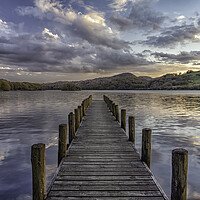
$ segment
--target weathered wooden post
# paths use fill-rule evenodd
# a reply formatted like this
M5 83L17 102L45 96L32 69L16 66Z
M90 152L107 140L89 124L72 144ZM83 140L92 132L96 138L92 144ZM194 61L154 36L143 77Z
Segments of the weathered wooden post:
M133 143L135 147L135 118L133 116L129 116L129 141L133 142Z
M87 102L85 98L84 103L85 112L86 112L87 106Z
M82 105L82 111L84 117L86 115L85 104L83 100Z
M87 98L87 109L89 106L89 98Z
M107 106L109 109L109 101L110 101L108 97L106 97Z
M126 133L126 110L125 109L121 109L121 128L123 128Z
M187 180L188 162L188 151L184 149L179 148L172 150L172 176L171 195L171 200L186 200L187 198Z
M110 101L109 106L110 111L113 113L113 109L112 105L113 101Z
M80 122L82 122L82 107L80 106L78 106L79 111L80 115Z
M77 130L80 126L80 114L79 109L76 109L74 110L75 114L75 131L77 131Z
M146 163L149 168L150 168L151 156L151 137L152 131L153 130L146 128L142 130L142 155L141 160Z
M89 96L90 101L89 104L91 104L92 100L92 95Z
M105 101L107 105L108 108L109 106L109 99L106 95L105 97Z
M86 110L88 107L88 97L86 100Z
M110 99L108 99L108 107L111 112L111 110L110 106L111 102Z
M73 112L70 112L69 116L68 114L68 119L69 133L69 144L71 144L71 142L75 137L75 114L74 116Z
M45 148L45 144L44 144L38 143L40 144L36 144L32 145L31 150L31 154L32 172L32 188L33 200L44 200L46 197L46 165Z
M59 165L63 157L66 157L67 153L67 124L60 124L59 127L59 134L58 149L58 165Z
M112 103L112 111L114 117L115 115L115 103Z
M115 117L118 122L119 122L119 109L118 105L115 105Z
M83 108L82 103L80 107L81 109L81 113L80 111L81 117L81 122L83 119Z

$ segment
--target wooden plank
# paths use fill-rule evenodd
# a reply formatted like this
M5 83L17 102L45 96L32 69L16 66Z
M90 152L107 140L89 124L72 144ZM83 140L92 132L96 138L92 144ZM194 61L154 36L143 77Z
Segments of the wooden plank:
M65 175L72 176L129 176L127 175L132 176L136 176L141 175L141 172L143 176L149 176L149 172L147 171L145 172L144 170L143 172L139 171L106 171L108 172L104 171L103 172L99 171L97 172L93 171L60 171L58 175L61 176L67 176Z
M73 150L72 149L68 150L69 154L67 156L75 154L76 156L77 154L77 150L79 153L78 155L83 155L81 154L88 155L99 155L101 154L103 156L108 154L111 155L116 155L114 154L121 155L132 155L136 152L134 151L122 151L118 152L108 151L100 151L102 150L96 151L91 151L93 152L86 150L82 149L84 150L81 151L74 149Z
M154 181L152 179L150 180L144 180L146 181L140 180L123 181L113 181L115 182L111 181L107 180L108 181L73 181L67 182L69 181L55 180L54 184L60 184L58 185L62 184L65 188L66 185L80 185L84 186L82 185L93 186L128 186L126 187L130 186L147 185L155 185Z
M146 197L160 197L162 196L160 192L158 191L111 191L107 190L109 191L50 191L49 196L52 197L89 197L87 196L92 197L112 197L137 197L141 196Z
M90 163L82 165L81 164L80 162L80 164L83 169L84 168L119 168L121 169L126 168L141 167L143 168L144 167L141 163L137 162L139 163L134 163L134 161L131 165L123 164L112 164L108 163L102 164L103 163L99 164L94 164L96 163L92 164ZM63 163L63 166L74 168L77 166L78 167L80 166L77 164L72 164L68 165L67 163Z
M109 153L105 154L96 154L98 153L92 154L92 153L90 154L82 154L84 155L78 154L80 155L75 154L71 154L67 156L68 157L64 159L67 160L72 159L77 158L75 159L79 158L77 159L88 158L90 159L95 158L113 158L124 159L126 158L127 159L128 157L130 162L132 158L138 158L139 156L140 155L132 154L108 154Z
M90 185L91 186L85 185L70 185L56 184L52 187L52 191L71 191L83 191L87 190L94 191L103 191L107 190L112 191L158 191L158 189L154 184L152 185L147 185L149 184L143 185L128 185L130 186L124 185L105 185L101 186L97 185L96 186Z
M81 197L81 200L163 200L163 197L127 197L129 198L125 197ZM47 200L80 200L80 197L48 197Z
M77 162L81 161L96 162L100 161L105 162L121 162L119 161L129 162L130 159L126 158L122 159L116 158L79 158L81 159L75 158L70 158L67 160L72 161L77 161ZM139 162L139 158L137 157L133 158L132 159L132 160L136 160L136 161L138 160Z
M101 168L97 166L96 169L94 166L93 168L83 167L80 165L79 165L76 167L69 167L72 165L66 165L68 166L64 165L66 166L62 166L60 170L61 172L68 171L70 172L75 171L80 172L84 171L93 172L112 172L110 171L117 172L133 172L138 171L136 172L140 171L141 173L144 172L150 172L145 168L136 168L132 167L126 168L119 168L113 167L115 168L109 167L109 168L105 166L104 168ZM87 164L89 165L88 162Z
M68 175L64 176L59 176L59 174L56 178L56 180L70 181L73 180L87 181L100 180L98 181L103 180L110 180L114 181L118 180L122 180L126 181L131 180L148 180L152 179L151 176L145 175L139 174L141 175L135 176L72 176Z

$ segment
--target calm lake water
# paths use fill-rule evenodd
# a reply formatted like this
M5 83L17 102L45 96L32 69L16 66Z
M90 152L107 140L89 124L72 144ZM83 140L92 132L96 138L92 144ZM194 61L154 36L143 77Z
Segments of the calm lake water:
M57 147L58 125L62 123L67 123L68 114L76 108L81 102L85 98L92 94L94 99L102 99L103 94L107 95L119 105L120 109L123 108L127 110L127 115L134 115L136 119L136 147L140 153L141 145L141 132L142 128L150 128L153 130L152 137L152 158L151 169L160 184L170 197L171 171L171 150L177 147L185 147L189 152L188 191L188 199L193 200L200 199L200 101L200 91L83 91L75 92L53 91L38 91L34 92L13 91L9 92L0 92L0 194L0 199L7 200L31 200L31 173L30 150L32 144L37 143L46 143L47 180L49 184L57 165Z

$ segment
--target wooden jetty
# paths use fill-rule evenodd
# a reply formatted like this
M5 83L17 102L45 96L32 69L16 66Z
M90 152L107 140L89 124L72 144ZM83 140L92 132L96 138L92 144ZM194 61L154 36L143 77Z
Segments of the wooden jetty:
M148 166L150 167L149 158L144 163L134 146L135 139L133 135L135 127L134 122L134 118L129 117L129 138L126 136L123 118L122 120L122 128L120 127L119 120L119 113L118 106L113 104L107 97L103 97L106 102L99 100L93 101L87 110L87 112L82 108L84 115L81 125L77 128L76 135L72 141L67 151L67 153L60 157L59 165L56 174L47 191L47 195L42 196L41 199L54 200L75 200L80 199L89 200L93 199L98 200L148 200L167 200L168 198L153 176ZM126 117L123 110L122 118ZM39 196L34 198L40 200ZM112 112L107 108L106 103L110 109ZM149 129L144 131L149 133ZM144 146L148 149L148 145Z

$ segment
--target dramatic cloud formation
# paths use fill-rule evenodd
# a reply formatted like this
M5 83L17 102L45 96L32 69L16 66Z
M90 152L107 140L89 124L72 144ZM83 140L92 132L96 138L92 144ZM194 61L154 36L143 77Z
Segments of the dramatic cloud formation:
M40 13L40 18L44 18L60 23L61 28L67 33L69 32L69 34L77 37L81 39L86 40L90 43L93 44L106 46L115 49L129 48L129 42L124 41L119 38L119 33L111 29L106 23L104 18L104 14L90 9L87 14L83 14L80 12L76 12L71 8L63 8L63 6L60 2L56 1L46 0L36 0L34 4L38 7L27 8L27 7L17 9L21 15L28 15L28 14L36 16Z
M0 48L0 59L4 64L6 66L13 66L8 69L14 70L20 66L24 71L41 72L99 72L110 69L124 66L129 65L135 66L138 65L145 65L149 63L143 59L138 57L129 51L121 49L116 49L108 48L107 46L90 44L88 41L83 42L83 41L75 43L67 44L61 40L61 39L58 35L53 33L49 30L46 27L41 34L29 35L30 34L21 35L9 37L6 41L4 36L0 37L0 43L2 40L4 44ZM7 25L5 31L10 30L10 29ZM8 23L4 22L5 26ZM5 68L2 68L3 71Z
M83 14L79 12L75 12L72 8L64 7L59 1L41 0L35 0L35 7L18 7L17 11L21 16L30 15L40 19L44 19L48 21L55 22L55 32L45 27L41 33L31 34L26 33L22 34L18 34L16 30L9 24L1 20L0 23L1 28L0 41L5 44L0 47L0 59L5 67L1 67L1 70L13 71L18 70L34 72L97 72L95 73L102 72L120 67L132 65L130 66L146 65L149 63L145 58L141 58L133 53L130 47L131 43L120 39L119 32L110 28L106 23L104 16L104 13L95 11L91 7L87 7L87 13ZM8 35L11 31L12 35Z
M160 35L156 36L149 36L146 41L143 41L140 43L144 44L157 47L172 47L178 43L183 44L187 42L198 42L200 41L198 37L198 36L200 33L200 27L195 27L195 25L193 24L185 25L187 24L181 24L183 25L168 27L170 28L165 28L165 29Z
M130 71L134 73L141 72L152 74L164 73L164 70L170 71L173 67L162 67L165 65L177 65L173 68L178 70L177 64L183 65L188 64L198 66L199 60L198 47L193 45L200 43L200 21L198 12L189 14L177 12L176 10L169 10L162 7L162 1L156 0L127 0L95 1L71 0L67 1L55 0L32 0L34 1L18 4L10 13L7 18L0 15L0 71L5 74L11 72L18 74L33 72L43 74L50 72L55 73L101 73ZM162 53L157 52L158 48L162 48ZM173 53L169 52L169 47L173 49ZM181 54L179 49L183 47Z
M119 26L120 30L125 30L129 28L134 28L145 29L149 28L154 29L158 29L162 23L163 23L166 18L163 14L153 9L152 8L151 6L154 1L148 0L141 0L139 1L134 1L129 15L127 18L125 18L119 15L114 14L110 17L110 21L114 24L118 26Z
M160 61L167 63L173 64L174 63L186 64L190 63L197 64L196 61L197 63L200 59L200 51L192 51L188 52L180 52L179 54L175 54L161 53L163 52L159 53L158 52L150 54L156 57L155 58L159 60Z

